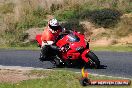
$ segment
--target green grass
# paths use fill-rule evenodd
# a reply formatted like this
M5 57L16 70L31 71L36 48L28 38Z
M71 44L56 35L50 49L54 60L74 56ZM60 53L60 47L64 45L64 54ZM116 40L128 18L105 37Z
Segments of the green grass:
M123 52L132 52L132 46L128 46L130 45L126 46L93 46L91 49L95 51L110 51Z
M0 46L0 49L5 49L18 50L40 50L39 46L38 48L37 46L36 44L36 46L32 46L24 47L18 47L20 46L17 47L13 46L15 47L4 46Z
M80 85L79 80L81 78L81 74L79 74L69 71L64 70L62 71L44 70L46 71L42 70L38 71L39 70L34 70L32 71L30 72L32 73L27 74L31 76L32 75L43 76L42 78L35 79L23 81L18 83L10 84L12 83L0 83L0 88L84 88ZM90 88L128 88L132 87L131 85L129 86L90 86ZM89 78L93 80L98 79L116 79L118 78L113 78L105 77L97 76L89 75ZM89 86L85 87L88 88L89 88Z
M108 51L121 52L132 52L132 46L90 46L90 49L94 51ZM15 47L4 46L0 46L0 49L7 49L20 50L40 50L39 46L38 48L36 44L36 47L35 45L31 45L27 47L26 46L24 47L18 47L20 46L17 47L13 46Z

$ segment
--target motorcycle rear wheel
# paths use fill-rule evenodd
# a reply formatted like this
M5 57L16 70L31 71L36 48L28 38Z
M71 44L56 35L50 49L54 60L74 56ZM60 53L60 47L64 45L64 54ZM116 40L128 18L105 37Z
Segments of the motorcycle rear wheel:
M89 60L88 64L91 66L89 67L95 68L99 68L100 66L100 62L97 56L91 51L88 51L90 52L86 55L89 59Z

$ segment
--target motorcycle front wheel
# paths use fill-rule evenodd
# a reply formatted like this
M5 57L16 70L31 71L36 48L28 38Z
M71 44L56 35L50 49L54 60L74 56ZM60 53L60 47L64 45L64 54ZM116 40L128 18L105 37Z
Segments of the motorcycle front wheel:
M89 67L95 68L99 68L100 66L100 62L97 56L91 51L89 51L89 54L88 52L86 56L88 57L89 61L87 64L91 66Z

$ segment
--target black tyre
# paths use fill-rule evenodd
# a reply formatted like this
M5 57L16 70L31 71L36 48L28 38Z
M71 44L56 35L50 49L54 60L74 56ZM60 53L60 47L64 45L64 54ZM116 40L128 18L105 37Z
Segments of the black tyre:
M100 66L100 62L97 56L91 51L87 54L88 59L89 57L89 62L87 63L91 66L89 67L95 68L99 68Z

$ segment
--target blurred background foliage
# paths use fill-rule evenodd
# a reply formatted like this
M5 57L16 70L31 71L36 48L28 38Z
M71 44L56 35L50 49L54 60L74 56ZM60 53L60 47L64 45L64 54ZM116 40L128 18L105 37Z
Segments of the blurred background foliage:
M30 29L28 28L33 28L42 27L46 26L48 20L47 15L52 15L57 18L57 19L63 23L62 26L68 29L73 29L73 28L79 31L83 32L86 30L82 24L80 24L80 21L89 21L93 23L98 27L102 27L106 28L117 29L116 31L117 35L121 36L125 36L131 32L131 23L132 23L131 19L127 18L126 18L122 20L120 19L123 14L127 14L132 13L132 0L0 0L1 4L0 5L0 20L1 26L0 24L1 29L0 36L1 36L0 41L1 44L6 44L10 46L15 45L21 45L21 44L24 40L26 35L24 31Z

